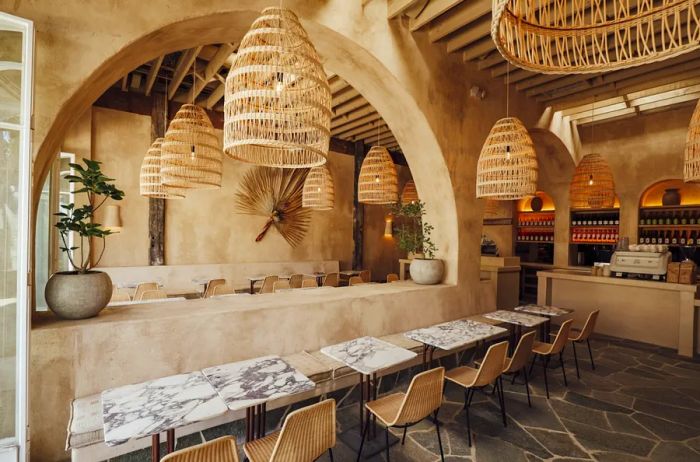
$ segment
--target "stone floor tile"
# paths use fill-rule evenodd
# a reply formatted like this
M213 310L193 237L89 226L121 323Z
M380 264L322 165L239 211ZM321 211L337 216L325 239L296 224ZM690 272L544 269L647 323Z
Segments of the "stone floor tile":
M522 449L500 439L491 437L484 435L480 435L475 440L476 449L475 452L475 461L482 462L529 462L525 452Z
M611 391L592 390L591 396L597 399L611 403L626 407L631 408L634 400L634 397L615 391L609 392Z
M620 392L636 398L641 398L647 400L679 407L683 407L693 409L700 407L700 403L692 399L688 399L687 395L675 389L669 383L669 386L659 387L625 387Z
M565 397L565 400L570 403L585 407L591 409L600 410L598 411L615 412L629 414L633 412L632 409L596 399L573 392L568 392Z
M652 452L650 456L651 461L658 462L682 461L685 462L696 462L700 461L700 454L681 443L667 442L661 442Z
M557 432L532 428L526 430L533 436L552 454L558 456L563 456L577 458L589 459L588 455L567 432Z
M596 427L578 422L563 419L563 423L579 442L589 451L605 451L620 452L640 456L647 456L655 445L654 441L636 436L615 433Z
M628 454L621 453L617 452L595 452L594 455L595 460L601 462L647 462L650 460L645 457L639 457Z
M700 430L696 428L673 422L642 413L634 413L631 417L637 422L661 439L674 441L682 441L696 436L700 436Z
M522 426L529 427L534 427L555 430L565 430L557 416L548 404L546 398L542 397L531 397L532 407L528 407L527 401L527 397L505 391L507 411L508 415Z
M605 413L611 427L614 432L631 434L644 437L650 439L655 439L657 436L638 423L628 415L619 413L611 413Z
M634 409L644 413L653 415L674 422L694 427L695 428L700 428L700 410L694 410L686 408L682 408L669 405L641 399L637 399L634 404Z
M576 405L560 400L549 400L549 404L560 419L565 419L583 423L597 427L603 430L611 430L608 424L608 422L603 412Z

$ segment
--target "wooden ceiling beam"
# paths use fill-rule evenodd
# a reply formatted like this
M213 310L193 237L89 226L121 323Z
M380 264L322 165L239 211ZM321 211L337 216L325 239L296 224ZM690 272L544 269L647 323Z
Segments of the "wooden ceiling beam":
M358 97L362 97L359 92L352 87L349 86L341 92L337 94L333 95L331 104L333 108L337 107L346 102Z
M534 76L521 81L516 84L516 90L520 91L524 91L534 87L536 87L552 82L557 82L568 77L562 75L556 74L537 74Z
M387 0L387 19L392 19L398 17L411 8L417 4L421 0Z
M329 79L329 85L331 92L332 95L338 93L346 88L350 87L350 86L345 80L338 78L336 78L331 81Z
M210 94L207 98L205 102L205 108L211 109L224 97L225 87L225 83L220 83Z
M463 2L436 20L430 27L428 35L431 42L435 42L458 30L479 18L491 12L491 0L468 0Z
M365 140L376 141L377 137L381 138L383 136L387 134L391 134L391 131L384 121L382 119L381 124L372 126L364 127L363 130L359 130L352 135L346 135L344 138L350 137L354 140Z
M360 118L373 114L377 114L376 110L372 106L367 103L367 105L342 115L333 117L331 121L331 130L341 128L347 124L351 123Z
M409 30L413 33L445 13L452 8L463 2L463 0L430 0L423 10L414 18L409 21Z
M364 106L368 105L368 103L363 97L359 96L338 106L333 108L333 115L336 117L349 113Z
M672 107L676 107L684 103L693 104L700 99L700 92L696 91L697 92L685 94L662 100L641 104L637 107L640 112L646 112L661 108Z
M468 25L458 32L454 34L447 39L446 45L448 53L456 52L485 37L490 36L491 19L490 16L484 16L473 23Z
M220 45L218 49L206 66L204 72L202 79L196 80L194 85L190 90L188 94L188 101L192 101L196 99L202 91L208 84L219 72L229 57L235 50L235 46L229 43L225 43Z
M492 52L489 56L485 57L477 62L477 68L480 70L486 70L498 65L505 65L505 59L497 50L496 52Z
M462 53L462 57L465 62L479 58L491 52L496 50L495 44L490 36L487 37L476 42L465 49Z
M150 96L152 90L155 83L164 59L164 55L159 56L159 57L152 61L151 66L148 72L146 80L145 89L145 95Z
M373 113L357 119L336 129L331 128L331 134L334 136L341 136L348 131L364 125L373 123L382 118L377 112L373 112Z
M168 99L172 100L187 73L189 72L199 53L203 46L201 46L189 49L182 52L178 60L168 91Z
M383 119L379 118L373 122L364 124L352 129L343 131L343 132L338 134L339 137L344 139L353 138L361 138L367 134L374 133L376 137L377 131L377 127L380 127L380 130L387 126Z
M128 87L129 73L128 73L122 77L121 82L121 91L126 92L128 91Z

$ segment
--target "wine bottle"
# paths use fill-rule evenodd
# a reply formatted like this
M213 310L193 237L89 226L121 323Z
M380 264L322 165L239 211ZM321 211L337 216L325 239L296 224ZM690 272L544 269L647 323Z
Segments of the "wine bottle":
M679 235L678 230L675 230L672 235L671 241L671 245L678 245L679 239Z
M683 230L681 234L679 243L683 246L687 245L687 231Z
M693 246L697 244L697 234L695 230L693 230L690 234L690 235L688 239L687 244Z
M684 211L682 212L681 221L681 225L687 225L688 223L688 219L686 211Z
M676 226L680 224L680 221L678 215L679 214L673 213L672 217L672 221L673 225L677 225Z
M664 244L669 245L671 241L671 230L667 231L664 237Z

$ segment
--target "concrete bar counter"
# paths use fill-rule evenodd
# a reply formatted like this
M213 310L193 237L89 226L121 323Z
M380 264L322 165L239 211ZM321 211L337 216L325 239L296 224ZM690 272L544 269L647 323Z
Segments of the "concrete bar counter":
M581 271L569 270L538 271L538 304L552 305L575 310L573 316L577 325L583 325L589 313L596 309L601 310L595 331L604 334L657 345L677 350L680 356L692 357L698 350L697 340L698 336L695 302L696 286L653 281L596 276Z

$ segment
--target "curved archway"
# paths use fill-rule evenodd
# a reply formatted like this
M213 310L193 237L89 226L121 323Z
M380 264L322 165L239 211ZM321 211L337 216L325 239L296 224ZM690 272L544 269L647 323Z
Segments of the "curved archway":
M458 244L458 232L456 204L450 176L439 144L427 120L408 89L401 82L374 54L351 37L335 30L327 24L329 13L299 2L293 7L298 14L322 57L325 66L342 77L356 89L377 109L391 129L400 145L409 164L421 196L429 205L428 220L434 222L441 233L435 239L440 251L440 257L446 260L446 282L455 283L457 279ZM103 59L75 91L65 101L49 123L48 129L35 157L33 185L34 196L33 209L37 209L40 188L49 170L51 162L70 126L112 84L132 69L165 53L200 45L225 42L237 43L265 4L261 1L250 1L244 6L227 6L227 11L203 11L201 16L169 22L166 11L161 23Z

